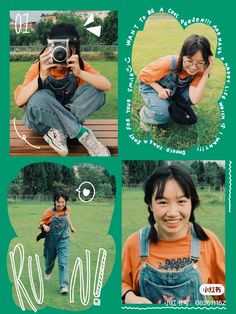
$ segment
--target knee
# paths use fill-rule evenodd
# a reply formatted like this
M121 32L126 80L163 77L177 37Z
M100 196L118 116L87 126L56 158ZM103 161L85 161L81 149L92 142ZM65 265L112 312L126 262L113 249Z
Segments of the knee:
M45 89L37 91L30 97L30 98L27 104L26 111L27 112L39 112L37 111L45 112L43 111L48 112L49 108L53 109L55 104L55 102L57 102L54 94L52 91Z
M100 107L104 105L105 104L106 96L105 92L96 88L90 84L86 83L83 84L83 85L76 90L76 96L82 96L82 95L87 98L87 97L91 99L93 102L97 103L98 107Z
M33 106L38 105L40 106L48 102L49 99L54 96L53 92L47 89L43 89L35 92L29 99L27 104L27 108L29 105L29 107L33 105Z

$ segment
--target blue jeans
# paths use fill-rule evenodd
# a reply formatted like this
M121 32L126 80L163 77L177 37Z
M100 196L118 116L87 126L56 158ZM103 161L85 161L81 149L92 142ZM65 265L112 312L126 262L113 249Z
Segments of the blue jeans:
M68 287L68 268L70 245L70 240L68 228L68 219L66 215L59 217L54 217L50 226L50 230L45 240L44 246L45 268L45 273L50 274L54 267L56 257L58 257L59 276L59 280L60 288Z
M142 82L140 82L139 88L143 98L146 105L141 109L140 113L140 117L141 121L147 124L153 124L155 125L167 123L171 120L171 117L168 109L170 105L170 100L160 98L158 92L149 85ZM170 55L170 71L167 76L156 82L162 86L162 87L170 89L174 94L177 90L188 102L189 98L189 86L193 79L192 75L184 79L180 79L178 75L173 72L176 68L176 61L177 63L176 56Z
M70 99L68 103L63 106L56 98L54 93L48 89L42 89L35 92L30 98L25 109L25 115L23 119L24 124L29 128L33 130L40 135L44 135L51 128L58 129L70 138L74 138L77 136L84 121L88 117L103 106L105 102L105 93L86 83L76 89L75 93Z
M140 111L140 117L141 121L147 124L151 124L155 125L160 124L164 124L171 120L171 117L168 110L170 104L169 100L164 99L160 98L158 94L150 85L146 84L142 84L140 87L140 91L145 102L146 106L142 107Z

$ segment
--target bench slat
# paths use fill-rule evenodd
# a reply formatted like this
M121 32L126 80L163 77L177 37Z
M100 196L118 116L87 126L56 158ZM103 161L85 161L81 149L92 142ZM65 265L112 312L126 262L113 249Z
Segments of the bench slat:
M28 142L32 145L36 146L40 146L40 149L37 149L29 145L16 134L12 119L10 122L10 156L59 156L44 140L41 136L35 133L23 125L21 120L16 120L15 122L17 130L21 136L25 135ZM118 127L116 119L110 119L106 120L102 119L98 119L96 120L86 120L84 124L86 126L92 130L97 138L106 146L107 146L112 156L113 155L117 155L118 151L117 147L118 145ZM88 156L87 151L83 145L79 144L76 139L69 140L68 141L69 148L69 152L68 156Z

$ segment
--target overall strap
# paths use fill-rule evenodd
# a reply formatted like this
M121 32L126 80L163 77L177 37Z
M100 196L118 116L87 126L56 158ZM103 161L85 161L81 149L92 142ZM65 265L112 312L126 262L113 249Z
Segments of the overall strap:
M175 55L169 55L169 56L171 63L170 67L170 71L174 71L176 67L177 62L176 57Z
M52 210L52 216L54 219L55 215L55 207L53 207Z
M149 244L148 235L150 231L150 226L147 226L139 230L139 244L140 258L147 258L149 255Z
M197 236L192 223L190 223L191 233L191 253L190 251L191 260L194 262L198 262L196 261L200 260L200 240Z

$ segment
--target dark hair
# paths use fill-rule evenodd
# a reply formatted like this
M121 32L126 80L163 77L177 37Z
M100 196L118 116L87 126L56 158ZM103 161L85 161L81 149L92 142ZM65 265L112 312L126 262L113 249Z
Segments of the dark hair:
M177 73L181 73L183 70L183 57L185 56L192 57L197 51L201 51L204 60L207 66L209 63L209 57L213 55L212 51L211 50L211 46L209 41L206 37L199 35L194 34L190 36L189 36L184 42L180 52L180 55L178 60L176 69Z
M69 198L68 195L67 195L63 192L57 192L54 194L53 201L55 208L56 206L56 201L59 201L60 198L62 198L66 201L64 202L67 202ZM65 207L62 209L64 210L68 209L67 208L65 204Z
M168 180L173 179L179 184L184 193L185 197L191 199L192 206L189 221L193 223L194 229L198 238L202 240L209 240L207 235L200 225L195 222L195 218L194 213L195 208L199 206L200 202L199 196L198 196L195 185L191 177L187 171L175 165L169 165L171 166L157 167L153 172L148 178L145 183L144 188L144 194L145 192L144 201L148 205L148 209L149 215L148 220L151 226L151 229L149 235L149 240L154 243L158 243L158 234L154 226L156 222L151 207L152 198L154 193L156 192L155 199L162 198L164 192L165 186Z
M81 69L84 70L84 63L81 57L80 52L80 37L77 31L75 26L73 24L59 23L52 26L52 27L49 34L49 39L63 39L68 38L71 40L68 42L75 44L76 48L76 54L78 54L79 58L79 64Z

